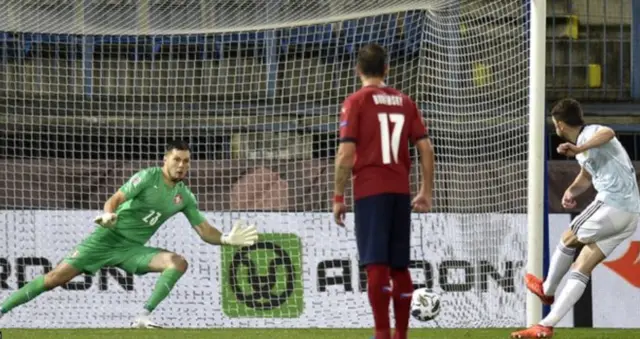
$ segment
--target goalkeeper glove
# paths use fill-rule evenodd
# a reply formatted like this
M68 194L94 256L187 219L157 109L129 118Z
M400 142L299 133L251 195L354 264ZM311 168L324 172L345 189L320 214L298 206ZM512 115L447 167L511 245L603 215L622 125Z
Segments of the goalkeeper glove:
M117 219L117 215L114 213L104 213L103 215L99 216L94 219L94 222L105 228L109 228L113 227L116 223Z
M230 232L222 235L221 238L221 242L223 245L242 246L251 246L257 241L258 237L258 233L254 225L249 225L244 228L245 222L243 221L237 221Z

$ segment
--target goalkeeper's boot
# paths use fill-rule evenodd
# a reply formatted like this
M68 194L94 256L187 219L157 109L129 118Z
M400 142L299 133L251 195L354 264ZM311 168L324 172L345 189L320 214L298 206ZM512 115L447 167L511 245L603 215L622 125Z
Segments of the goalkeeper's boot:
M133 322L130 327L137 328L162 328L162 327L154 323L150 320L148 316L138 316Z
M511 338L516 339L523 339L544 338L553 338L553 327L546 327L538 324L527 329L511 333Z
M534 275L530 274L525 274L525 283L529 291L538 296L542 303L546 305L551 305L554 301L554 296L548 296L544 294L543 287L543 281Z

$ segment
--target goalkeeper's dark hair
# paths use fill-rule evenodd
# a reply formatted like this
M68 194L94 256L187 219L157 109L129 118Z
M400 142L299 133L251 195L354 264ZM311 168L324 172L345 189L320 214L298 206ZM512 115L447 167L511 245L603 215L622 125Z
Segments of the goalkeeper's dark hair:
M582 108L580 104L577 100L571 98L567 98L559 101L554 104L551 113L552 117L557 121L561 121L570 126L575 127L579 127L584 125L585 123L583 116L583 112Z
M180 139L177 139L169 141L166 147L166 153L170 152L174 150L185 151L191 151L188 142L184 140Z
M387 61L387 53L384 47L377 44L368 44L360 48L357 58L357 65L361 74L366 77L384 77Z

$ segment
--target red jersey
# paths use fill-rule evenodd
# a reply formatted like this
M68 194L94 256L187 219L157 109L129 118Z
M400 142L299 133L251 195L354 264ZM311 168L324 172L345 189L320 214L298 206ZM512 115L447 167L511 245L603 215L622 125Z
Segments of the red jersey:
M419 110L413 100L399 91L389 87L367 86L350 95L344 102L340 118L340 142L356 142L356 160L352 171L353 175L353 182L354 198L359 199L368 196L386 193L403 193L410 194L410 180L411 162L409 146L409 142L414 143L428 136L426 128Z

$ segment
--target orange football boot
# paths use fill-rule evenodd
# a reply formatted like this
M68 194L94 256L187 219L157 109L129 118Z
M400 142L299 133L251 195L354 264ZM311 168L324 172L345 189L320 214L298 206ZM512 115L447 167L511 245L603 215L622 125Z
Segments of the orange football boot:
M536 325L527 329L511 333L511 338L516 339L527 339L548 338L553 338L553 327L547 327L540 325Z
M538 296L542 303L546 305L551 305L554 301L554 296L548 296L544 294L543 287L543 281L535 276L531 274L525 274L525 283L529 291L533 293Z

